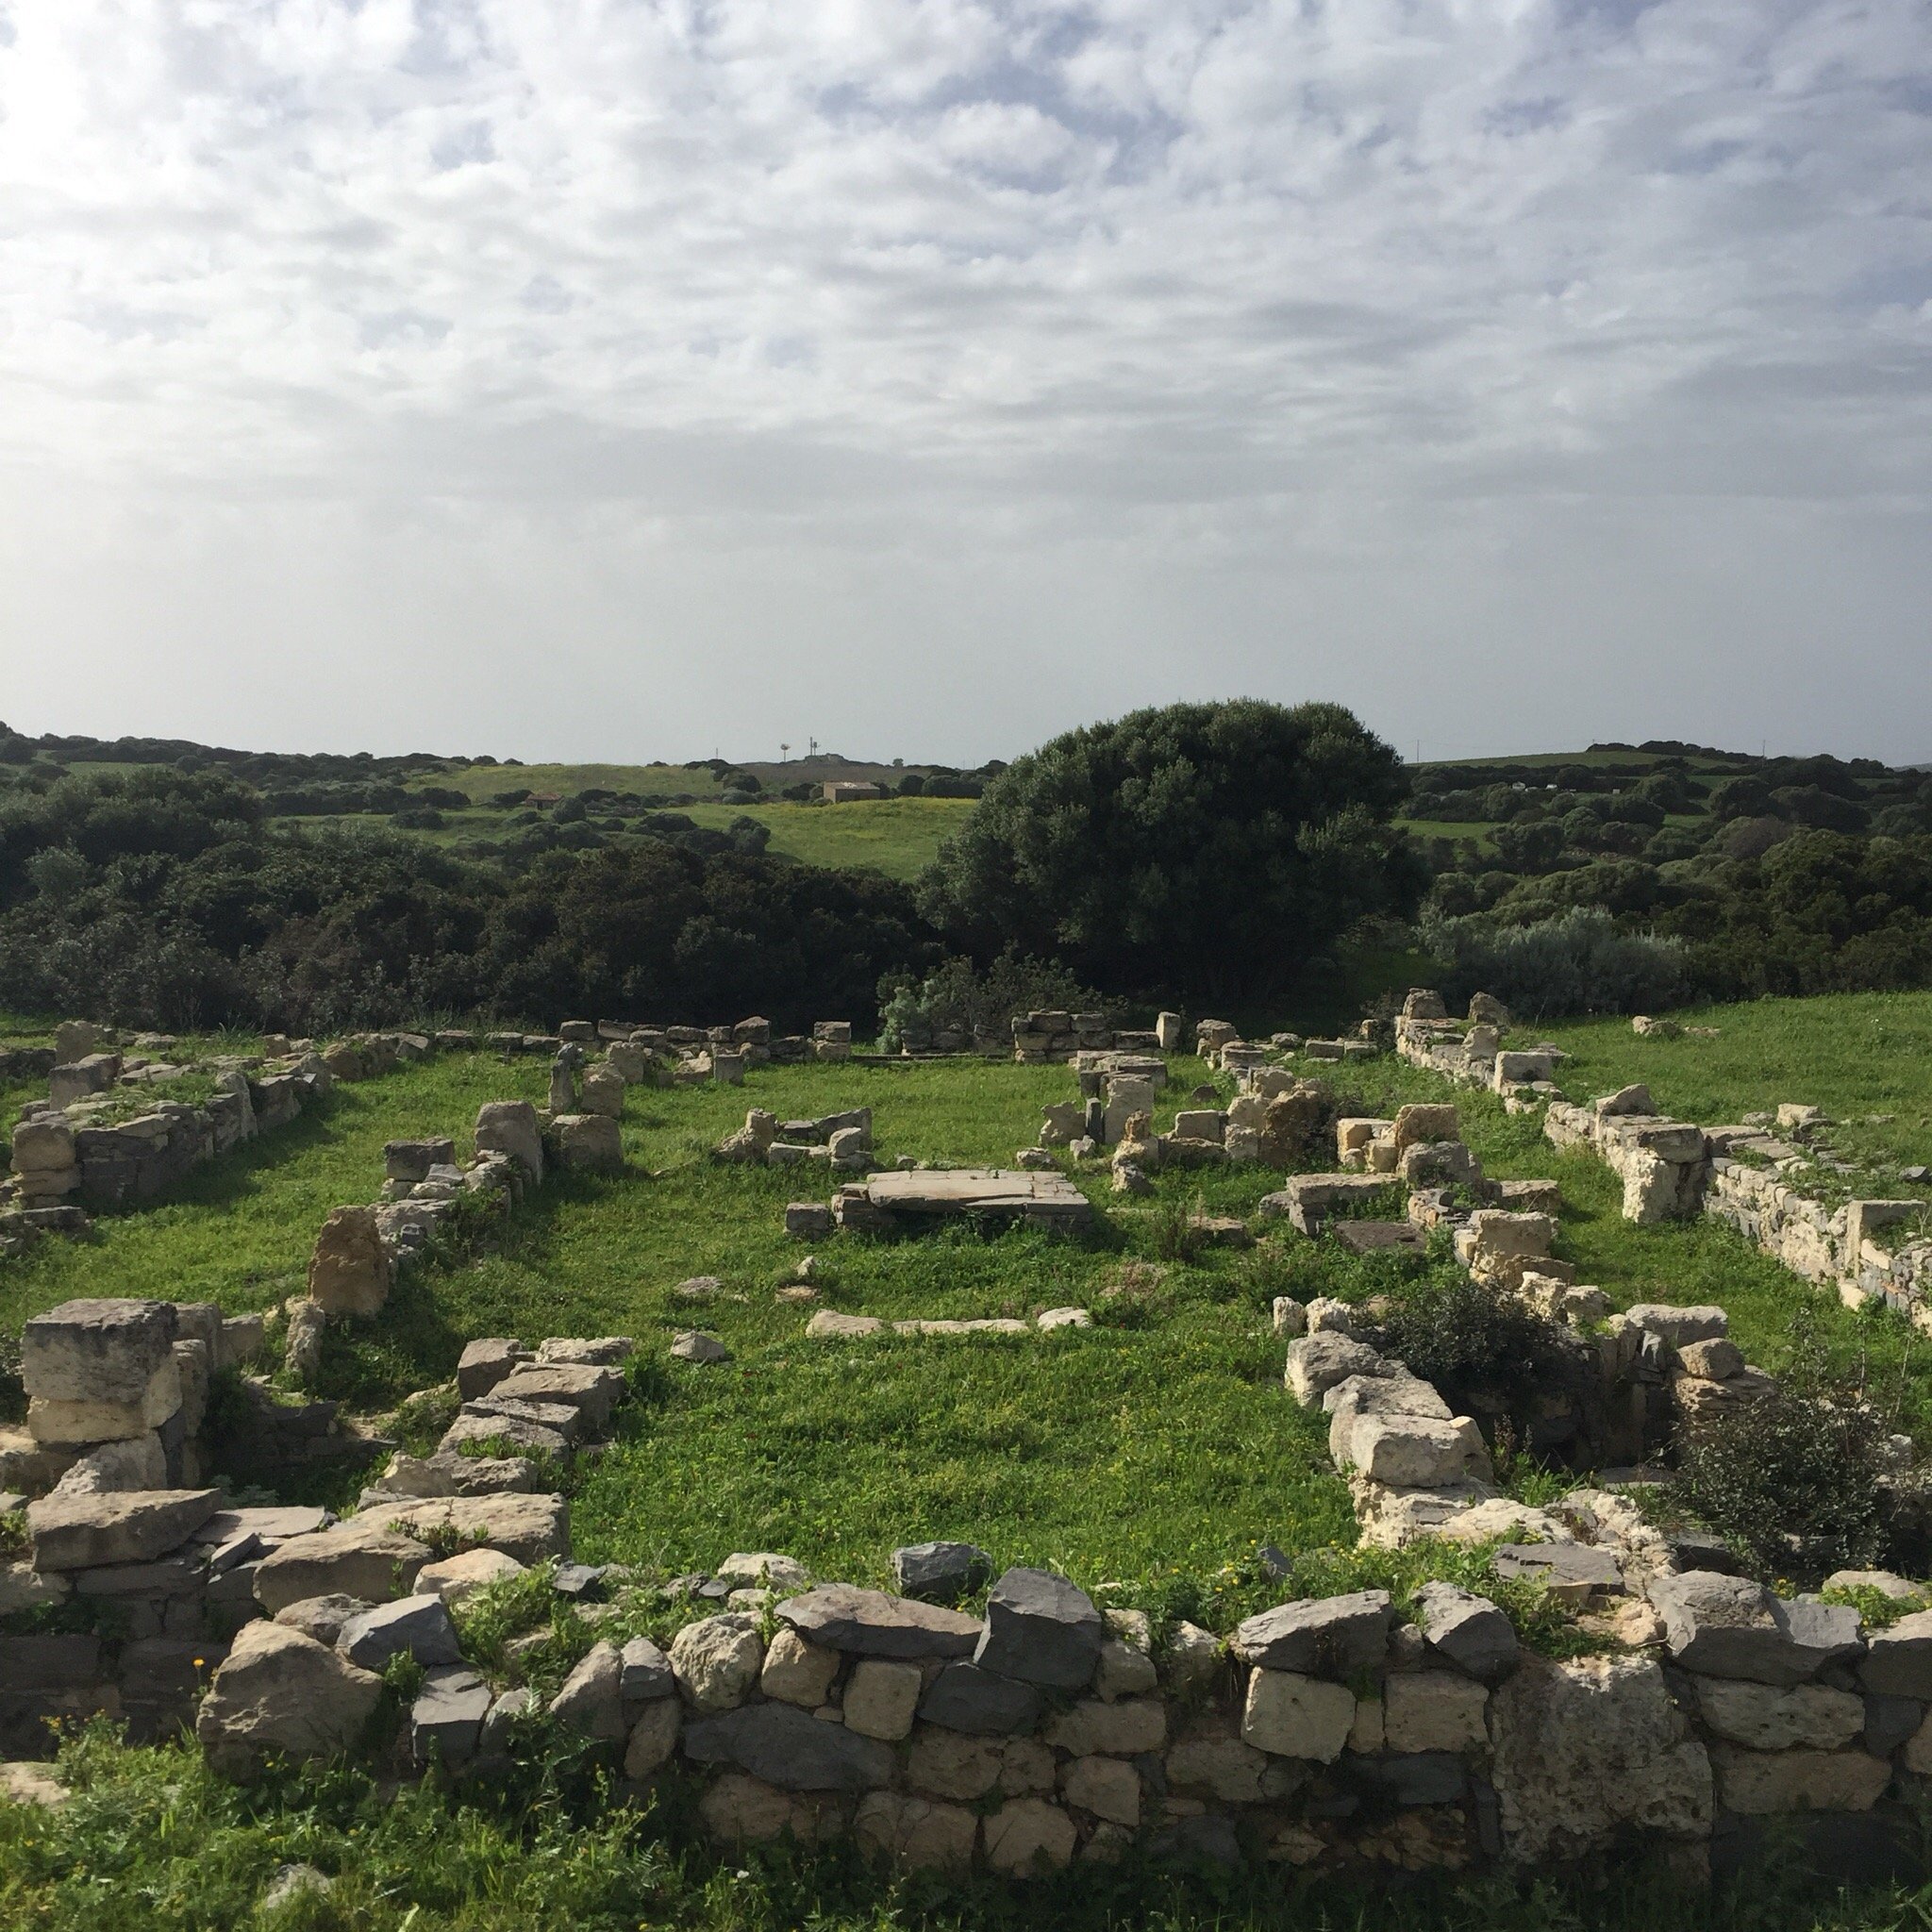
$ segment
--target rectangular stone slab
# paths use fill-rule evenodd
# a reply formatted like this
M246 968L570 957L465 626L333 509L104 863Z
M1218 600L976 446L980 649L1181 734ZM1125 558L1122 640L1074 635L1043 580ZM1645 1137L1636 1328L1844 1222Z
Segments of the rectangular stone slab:
M1092 1219L1091 1204L1065 1175L1057 1173L993 1170L896 1171L873 1176L866 1184L866 1196L873 1208L894 1213L940 1215L984 1212L1084 1224Z
M42 1571L92 1570L122 1563L147 1563L180 1545L213 1514L222 1498L219 1490L150 1491L49 1496L28 1505L27 1519L35 1569Z

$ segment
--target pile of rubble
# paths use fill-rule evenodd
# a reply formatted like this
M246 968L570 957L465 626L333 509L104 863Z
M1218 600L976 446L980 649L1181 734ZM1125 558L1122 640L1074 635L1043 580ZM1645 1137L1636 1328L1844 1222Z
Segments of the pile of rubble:
M790 1168L823 1162L836 1172L865 1174L874 1166L873 1113L869 1106L809 1119L780 1121L766 1109L750 1109L741 1127L713 1147L714 1157L725 1162Z

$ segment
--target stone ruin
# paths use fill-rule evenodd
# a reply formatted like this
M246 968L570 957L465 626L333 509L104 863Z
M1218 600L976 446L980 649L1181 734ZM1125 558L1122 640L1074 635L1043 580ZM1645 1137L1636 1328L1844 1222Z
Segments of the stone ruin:
M743 1127L720 1141L713 1149L714 1157L725 1162L788 1168L823 1163L836 1172L865 1174L874 1166L873 1111L869 1105L810 1119L781 1121L765 1109L749 1110Z
M1118 1030L1110 1027L1105 1013L1072 1013L1062 1010L1038 1010L1011 1016L1013 1060L1024 1064L1044 1064L1085 1052L1163 1052L1158 1030Z

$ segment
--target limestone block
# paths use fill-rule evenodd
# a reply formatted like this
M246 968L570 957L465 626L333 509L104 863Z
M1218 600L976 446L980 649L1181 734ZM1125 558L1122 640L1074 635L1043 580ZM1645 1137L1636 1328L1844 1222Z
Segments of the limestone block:
M559 1166L608 1174L622 1173L624 1162L621 1130L617 1119L606 1114L585 1112L558 1115L551 1123L551 1138Z
M1460 1141L1459 1112L1453 1103L1413 1103L1399 1107L1393 1120L1391 1137L1398 1160L1403 1152L1414 1144ZM1363 1143L1372 1136L1372 1132L1361 1136Z
M944 1606L844 1585L824 1585L780 1604L777 1616L810 1641L851 1655L905 1659L966 1657L979 1645L983 1627L977 1620Z
M668 1655L679 1687L688 1702L700 1713L721 1712L740 1707L758 1678L764 1659L764 1647L753 1618L731 1612L687 1625L674 1639Z
M354 1596L371 1604L389 1601L411 1590L418 1573L432 1558L429 1548L407 1535L393 1532L377 1520L356 1517L328 1528L290 1539L258 1562L254 1574L254 1595L270 1618L288 1606L310 1598L333 1595Z
M963 1807L935 1802L909 1794L883 1790L867 1793L859 1802L853 1820L854 1839L867 1857L891 1858L910 1869L960 1870L971 1864L977 1835L976 1814Z
M1474 1420L1465 1417L1445 1422L1426 1416L1371 1414L1359 1416L1349 1428L1347 1462L1367 1479L1398 1488L1432 1488L1466 1478L1485 1482L1491 1476L1489 1453Z
M526 1566L500 1551L479 1547L425 1565L414 1580L413 1594L434 1594L446 1604L458 1604L480 1590L524 1574Z
M625 1077L616 1068L608 1064L598 1064L586 1069L580 1081L581 1108L586 1112L619 1120L623 1115L626 1087Z
M1013 1876L1063 1868L1071 1861L1075 1842L1074 1824L1064 1810L1050 1803L1036 1799L1024 1799L1009 1803L983 1820L987 1861L994 1871Z
M1486 1743L1485 1714L1489 1695L1482 1685L1457 1674L1437 1671L1392 1673L1386 1682L1384 1724L1386 1748L1394 1753L1459 1752Z
M357 1667L317 1641L286 1625L260 1620L245 1624L214 1674L196 1719L196 1734L213 1769L229 1777L250 1776L269 1752L303 1760L333 1757L354 1748L382 1691L380 1676Z
M222 1498L216 1490L147 1490L51 1495L28 1504L25 1514L35 1569L43 1572L87 1571L118 1564L150 1562L180 1545L214 1513Z
M1063 1800L1070 1807L1131 1830L1140 1825L1141 1796L1140 1777L1132 1765L1116 1758L1094 1756L1075 1758L1065 1767L1061 1781Z
M1506 1855L1521 1864L1574 1857L1608 1844L1631 1827L1688 1841L1707 1837L1713 1809L1712 1774L1707 1754L1673 1701L1658 1664L1649 1657L1591 1657L1559 1664L1528 1655L1491 1699L1491 1778L1499 1797Z
M842 1709L846 1727L861 1736L885 1741L896 1741L909 1735L922 1690L922 1673L919 1664L869 1658L858 1663L845 1689Z
M1356 1707L1355 1695L1343 1685L1284 1671L1256 1669L1251 1674L1241 1720L1241 1738L1250 1745L1268 1754L1331 1764L1340 1755L1353 1727Z
M1111 1702L1088 1698L1053 1717L1041 1734L1044 1743L1078 1756L1100 1754L1126 1757L1162 1750L1166 1742L1166 1707L1157 1699L1133 1699Z
M1860 1751L1785 1750L1766 1753L1720 1744L1712 1753L1719 1802L1728 1810L1744 1815L1819 1811L1862 1811L1870 1809L1891 1782L1890 1763Z
M1830 1752L1847 1747L1865 1729L1866 1714L1862 1697L1814 1684L1784 1689L1749 1681L1701 1676L1692 1679L1702 1718L1722 1740L1758 1751L1781 1751L1795 1748Z
M792 1704L809 1710L824 1707L841 1663L838 1652L808 1642L790 1626L780 1626L766 1652L758 1680L760 1689L767 1697Z
M486 1102L478 1108L474 1136L478 1156L492 1152L511 1158L530 1179L541 1180L544 1169L542 1141L535 1108L526 1101Z
M173 1351L178 1318L173 1303L120 1299L70 1300L25 1324L21 1338L21 1377L29 1398L28 1428L37 1441L49 1443L84 1443L138 1437L165 1424L180 1406L179 1377Z
M1261 1780L1270 1761L1265 1753L1231 1735L1217 1733L1191 1737L1176 1744L1166 1754L1165 1766L1169 1784L1177 1790L1196 1793L1224 1804L1258 1803L1264 1794Z
M623 1656L612 1642L596 1642L574 1669L548 1707L552 1718L592 1739L610 1740L628 1736L622 1688Z
M660 1768L675 1753L683 1721L683 1710L676 1698L659 1698L647 1703L629 1733L624 1762L625 1776L633 1780L643 1780Z
M393 1275L393 1261L383 1241L375 1208L359 1205L336 1208L325 1217L308 1267L308 1296L329 1317L374 1317L387 1302Z

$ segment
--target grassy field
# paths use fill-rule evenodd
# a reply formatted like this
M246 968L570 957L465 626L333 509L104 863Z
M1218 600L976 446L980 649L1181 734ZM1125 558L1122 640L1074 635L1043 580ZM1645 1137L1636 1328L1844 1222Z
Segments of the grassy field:
M874 870L898 879L912 879L936 857L941 841L958 831L974 807L972 800L914 797L823 806L790 803L740 807L700 806L680 809L701 825L725 826L739 815L750 816L772 829L771 853L812 865Z
M407 781L411 790L433 788L459 790L479 802L514 790L563 795L592 789L644 794L684 792L698 798L716 798L723 787L709 767L657 764L512 764L456 766Z
M1805 999L1773 999L1674 1011L1670 1017L1687 1026L1715 1026L1716 1039L1640 1037L1624 1018L1558 1021L1511 1033L1511 1046L1547 1038L1574 1056L1560 1076L1572 1097L1593 1097L1635 1081L1646 1082L1660 1108L1708 1125L1737 1123L1746 1112L1770 1110L1787 1100L1824 1107L1838 1124L1830 1138L1847 1158L1878 1167L1932 1163L1932 992L1829 995Z

